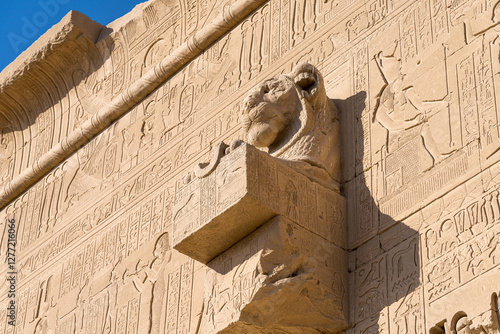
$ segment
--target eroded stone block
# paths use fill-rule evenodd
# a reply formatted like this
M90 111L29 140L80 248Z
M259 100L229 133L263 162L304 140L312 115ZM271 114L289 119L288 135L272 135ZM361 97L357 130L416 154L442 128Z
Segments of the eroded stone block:
M239 241L275 215L282 215L340 247L345 247L345 200L341 195L310 180L281 161L247 144L243 144L229 154L223 157L215 170L205 178L196 178L176 192L174 200L173 219L173 244L175 249L199 261L206 263Z
M300 226L284 216L277 216L207 264L205 279L205 302L203 318L203 327L206 334L219 333L338 333L347 328L347 253L324 238Z

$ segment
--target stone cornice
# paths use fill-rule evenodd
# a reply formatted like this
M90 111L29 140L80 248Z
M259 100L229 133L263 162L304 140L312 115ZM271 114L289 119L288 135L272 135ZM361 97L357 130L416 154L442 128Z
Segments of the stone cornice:
M68 41L76 41L83 36L93 43L97 41L104 26L97 22L92 20L82 13L75 11L71 11L64 16L60 22L53 26L20 55L0 73L0 94L9 86L15 88L21 77L28 72L37 70L37 66L44 60L50 61L50 57L56 49L66 47Z
M0 192L0 208L4 207L73 153L88 142L113 122L130 110L150 93L171 77L185 65L200 54L221 37L232 29L247 16L268 0L240 0L228 7L208 25L198 31L183 44L115 98L103 109L95 114L78 128L72 132L64 139L45 153L33 164L14 177Z

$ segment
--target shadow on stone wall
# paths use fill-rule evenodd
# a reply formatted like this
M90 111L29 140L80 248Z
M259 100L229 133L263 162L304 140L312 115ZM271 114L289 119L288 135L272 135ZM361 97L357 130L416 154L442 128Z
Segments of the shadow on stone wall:
M341 123L348 126L342 126L344 180L343 185L343 193L347 200L347 216L350 254L349 261L350 288L349 304L351 328L347 333L388 333L390 328L391 334L416 333L423 333L423 319L420 314L423 302L420 284L420 265L419 232L402 222L398 221L380 211L378 201L374 196L374 184L382 184L376 178L381 176L374 173L378 170L375 165L361 173L348 172L347 168L355 168L357 162L363 161L364 143L369 142L363 137L369 134L357 135L361 130L361 114L366 106L366 92L362 91L344 100L333 100L339 108ZM359 152L356 159L356 150Z

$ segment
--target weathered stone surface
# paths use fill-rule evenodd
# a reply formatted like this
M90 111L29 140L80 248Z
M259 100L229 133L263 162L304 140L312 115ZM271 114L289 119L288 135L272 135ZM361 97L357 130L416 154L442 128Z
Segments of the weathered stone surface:
M348 313L346 334L377 333L499 333L498 307L500 255L500 60L499 0L326 0L208 0L152 0L137 6L132 12L105 27L73 11L0 74L0 259L0 277L17 274L15 299L9 297L10 284L0 284L0 319L7 319L10 300L16 301L16 327L0 322L0 334L29 333L80 334L205 333L220 329L232 333L256 332L301 333L335 332L333 323ZM228 244L215 253L214 263L224 257L249 266L220 263L230 274L212 268L173 249L176 197L190 187L199 187L200 208L206 205L212 217L253 216L263 219L262 211L248 210L245 194L257 197L258 205L270 208L272 222L241 233L219 238ZM257 162L243 159L245 187L220 187L218 174L238 152L257 152ZM195 175L185 187L184 178L197 162L209 161L218 142L232 143L239 138L259 147L261 152L247 146L232 149L216 163L195 167ZM336 288L328 286L307 289L309 297L324 293L334 299L304 299L310 276L333 284L336 274L342 275L348 301L333 305ZM322 260L334 267L329 255L344 252L347 264L326 274ZM343 207L345 198L344 225L328 224L331 211ZM240 293L249 287L241 272L256 272L255 294ZM10 268L12 245L8 225L15 219L15 266ZM288 275L300 258L308 274ZM203 194L203 182L221 190L213 196ZM287 309L292 308L302 316L290 319ZM255 180L248 171L267 171ZM238 297L225 304L226 292ZM264 200L254 189L266 189ZM283 232L282 226L291 226L292 235ZM256 239L253 249L244 242ZM221 301L211 306L207 299ZM234 202L218 202L221 197ZM271 312L263 304L275 306ZM228 232L222 228L210 233Z
M20 194L56 166L61 163L83 145L136 105L154 90L167 80L191 60L203 52L208 47L232 28L242 19L265 1L263 0L241 0L232 5L231 10L222 13L209 25L198 31L191 31L192 35L172 53L162 59L155 59L156 64L148 64L150 68L146 71L142 68L144 72L141 77L127 88L123 88L123 73L119 74L120 86L123 90L111 100L101 100L97 97L88 97L86 105L81 101L80 107L91 113L92 117L76 125L76 129L56 144L45 151L37 152L38 157L32 166L23 170L4 186L0 194L0 206L3 206ZM72 85L80 84L83 78L88 75L90 70L89 66L83 66L72 72ZM104 59L98 56L88 55L98 63L94 66L103 66ZM76 26L72 21L68 24L62 25L63 31ZM156 11L152 5L149 10L157 22ZM75 14L77 22L86 20ZM37 63L39 59L35 58L30 64ZM107 48L105 56L109 56L109 45ZM30 125L22 123L17 125L24 127ZM162 4L161 0L157 1L157 5ZM97 54L101 50L92 50ZM91 27L88 31L96 30ZM117 57L123 57L122 53ZM99 91L103 88L98 86ZM151 122L148 127L152 128Z
M0 72L0 92L2 92L10 86L14 89L21 89L23 82L22 76L28 76L31 70L35 72L34 76L41 76L40 70L44 69L43 61L56 64L60 61L58 54L65 54L71 57L71 50L78 46L85 45L87 41L93 44L97 43L101 34L104 38L107 30L106 27L92 20L80 12L75 11L71 11L62 18L60 22L55 25L44 34L10 64ZM72 59L76 63L79 59ZM78 56L76 52L73 56Z
M231 248L208 263L205 279L205 298L203 327L206 333L282 333L338 333L348 328L347 301L347 252L331 243L322 237L302 227L282 216L277 216Z
M266 148L269 153L286 161L311 179L338 190L341 177L340 127L336 105L326 95L324 80L317 68L308 63L301 63L295 67L290 74L276 76L259 84L251 90L243 102L243 129L250 144L260 147Z
M173 248L199 261L206 263L233 245L275 215L282 215L314 231L339 247L345 247L346 222L345 217L345 199L335 192L309 180L308 178L289 167L282 161L266 154L247 144L242 144L229 154L223 157L214 172L203 178L196 178L180 189L174 196L173 215Z

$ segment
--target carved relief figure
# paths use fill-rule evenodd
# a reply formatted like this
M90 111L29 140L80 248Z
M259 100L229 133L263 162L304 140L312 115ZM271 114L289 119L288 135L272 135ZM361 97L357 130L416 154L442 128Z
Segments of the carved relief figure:
M419 133L422 138L424 146L433 159L433 165L438 163L450 155L455 151L450 148L447 152L443 152L436 143L432 135L430 127L427 121L431 117L438 112L448 107L448 102L444 100L432 101L423 101L413 87L405 82L405 74L402 72L400 60L393 55L385 56L381 52L374 57L386 82L386 84L379 95L378 104L374 113L373 121L378 121L388 132L386 146L387 152L391 153L403 144L405 130L419 126Z
M290 74L280 75L265 81L253 88L243 102L243 126L248 142L256 147L265 148L269 154L282 159L294 168L314 180L337 187L340 179L340 127L335 105L326 95L323 78L317 69L311 64L305 63L296 66Z
M35 310L34 319L35 325L34 334L53 334L54 325L49 319L49 314L50 310L56 306L56 303L54 302L55 294L53 290L52 282L53 276L51 275L48 279L44 281L40 284L39 293L39 302L37 307Z
M154 250L154 259L148 264L141 266L142 260L138 264L138 272L133 274L131 278L135 287L141 294L141 301L139 323L139 328L141 328L141 333L159 333L163 302L168 282L167 274L165 274L165 266L170 261L171 255L168 232L160 236L156 242Z
M466 44L470 44L477 36L485 34L490 34L494 36L493 38L500 36L500 29L498 25L500 24L500 0L493 6L491 20L493 24L485 28L480 31L474 31L471 22L470 18L470 14L462 14L457 18L457 22L463 23L465 36L465 40Z
M498 297L497 293L492 293L490 306L488 310L475 316L469 316L466 312L460 311L454 314L449 323L446 319L440 322L430 330L431 334L441 333L450 334L500 334L500 315L498 305Z

